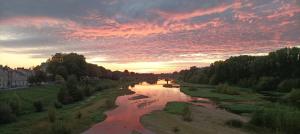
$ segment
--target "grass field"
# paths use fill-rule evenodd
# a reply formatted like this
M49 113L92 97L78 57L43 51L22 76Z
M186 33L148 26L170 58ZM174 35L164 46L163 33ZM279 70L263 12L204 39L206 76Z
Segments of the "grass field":
M10 97L11 95L18 94L22 101L22 110L26 111L21 114L18 118L16 122L8 124L0 125L0 130L1 134L14 134L18 133L27 134L40 134L41 132L44 134L49 134L53 133L50 128L55 124L49 121L48 116L48 111L46 110L38 113L34 112L34 108L32 104L33 100L41 100L46 108L53 107L53 103L56 101L57 93L59 89L59 86L53 85L48 85L46 86L32 87L25 89L14 90L8 91L1 91L0 96L1 100L3 100ZM59 121L64 122L67 127L74 133L80 133L90 127L94 123L103 121L105 118L104 112L114 107L114 101L119 95L132 93L130 92L132 91L124 89L119 88L129 82L119 82L107 80L102 81L98 84L105 83L112 83L118 86L97 92L90 97L86 98L82 101L67 105L65 105L60 109L56 109L56 120ZM112 106L108 106L107 102L112 102ZM78 114L81 114L79 119Z
M59 86L57 85L46 85L44 86L30 87L22 89L13 90L9 90L1 91L0 94L0 101L3 101L8 100L13 96L16 94L20 98L21 102L21 114L24 114L34 112L33 102L37 100L41 100L46 107L53 104L56 100L57 96L57 92L59 91Z
M188 103L180 102L169 102L164 109L164 111L168 112L169 113L181 115L185 114L184 113L184 109L190 105Z
M213 86L202 85L192 84L182 84L182 87L179 89L183 92L188 95L195 97L209 98L215 101L218 105L218 106L234 113L240 114L247 113L251 113L258 109L262 104L266 103L267 102L263 99L263 96L257 93L256 93L249 89L235 87L231 87L231 88L235 88L234 90L238 91L240 93L237 95L233 95L222 93L217 92L215 87Z

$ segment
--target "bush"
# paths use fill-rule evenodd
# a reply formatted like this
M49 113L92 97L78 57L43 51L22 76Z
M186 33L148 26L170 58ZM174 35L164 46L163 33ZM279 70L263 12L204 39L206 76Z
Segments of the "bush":
M292 91L285 96L283 97L284 101L291 103L296 104L300 107L300 89L293 89Z
M60 102L56 101L54 102L54 106L57 110L58 109L62 108L62 104Z
M63 121L56 121L52 126L52 132L55 134L71 134L71 129L66 125L65 124Z
M294 88L299 88L300 86L300 80L298 79L287 79L289 80L284 80L279 84L277 88L278 88L279 91L289 92Z
M84 96L84 94L82 90L78 88L73 88L75 89L69 89L69 95L72 97L73 101L78 101L83 100Z
M38 100L36 101L34 101L33 104L34 107L36 112L42 112L44 109L42 102L43 101Z
M258 110L252 117L250 121L250 123L260 127L264 127L269 128L277 132L282 132L290 134L298 134L300 131L300 113L299 109L297 109L289 107L277 105L269 107L268 107Z
M9 100L9 104L13 113L17 115L20 114L21 110L21 101L18 95L15 93Z
M13 112L10 106L6 103L0 103L0 124L9 123L16 121L16 116Z
M52 108L48 109L48 118L50 122L55 122L56 118L56 113L55 108Z
M75 101L79 101L83 99L84 98L83 91L77 87L78 82L76 76L74 75L70 75L72 76L69 76L66 84L67 92L65 97L64 95L64 99L66 99L67 96L67 100L70 96L72 98L71 101L71 102Z
M192 121L192 116L189 106L188 106L186 107L185 107L183 111L183 116L182 114L183 117L184 122L185 121L189 121L187 122Z
M241 87L248 88L253 86L254 84L255 86L256 80L255 78L245 78L240 80L239 80L237 85Z
M73 100L72 96L69 95L68 91L64 85L63 87L61 87L57 95L57 98L60 103L64 104L68 104L73 102Z
M76 118L79 119L82 117L82 114L79 110L76 115Z
M273 77L261 77L258 82L255 88L258 90L262 91L265 90L275 90L277 87L278 81L279 80Z
M231 87L227 84L219 84L216 88L216 90L214 90L218 93L226 94L233 95L239 95L240 93L238 91Z
M87 96L91 96L93 92L92 88L89 86L85 86L83 89L84 95Z

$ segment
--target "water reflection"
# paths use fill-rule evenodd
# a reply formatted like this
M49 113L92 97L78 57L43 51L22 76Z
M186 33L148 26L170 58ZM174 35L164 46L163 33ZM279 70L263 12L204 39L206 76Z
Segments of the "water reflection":
M115 102L118 106L116 109L106 112L107 117L105 121L95 125L86 132L84 133L91 134L130 134L134 130L144 134L152 134L152 132L146 129L141 125L140 121L140 117L153 111L158 110L162 110L168 102L172 101L189 102L208 107L212 107L211 103L208 99L200 98L195 98L188 96L181 92L180 92L179 88L166 88L161 85L166 84L166 81L162 80L158 80L155 84L150 84L145 82L138 84L134 86L130 86L129 89L135 92L135 94L119 96Z

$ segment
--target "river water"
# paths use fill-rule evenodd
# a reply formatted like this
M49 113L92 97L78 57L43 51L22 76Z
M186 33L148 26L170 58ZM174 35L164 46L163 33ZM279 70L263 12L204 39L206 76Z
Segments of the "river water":
M176 101L183 102L187 102L206 107L213 107L212 103L210 100L203 98L194 98L189 96L182 93L178 87L174 87L170 88L163 87L163 84L166 84L166 81L162 80L158 80L156 84L149 84L145 82L137 84L128 88L136 93L135 94L120 96L118 97L115 102L118 107L110 111L106 112L107 117L104 121L94 125L88 130L83 133L88 134L130 134L135 131L145 134L152 134L154 133L144 128L140 121L141 116L148 114L156 110L162 110L168 102Z

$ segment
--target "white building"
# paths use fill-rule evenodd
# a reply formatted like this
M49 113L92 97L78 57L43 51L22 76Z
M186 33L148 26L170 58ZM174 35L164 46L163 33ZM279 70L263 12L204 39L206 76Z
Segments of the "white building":
M33 75L33 72L30 70L22 68L12 69L8 67L4 67L0 66L0 89L13 88L21 87L25 87L29 85L28 81L27 81L29 76Z
M7 88L8 86L8 70L5 68L1 66L0 67L0 89Z

